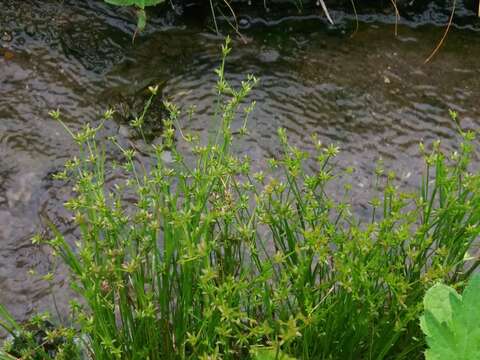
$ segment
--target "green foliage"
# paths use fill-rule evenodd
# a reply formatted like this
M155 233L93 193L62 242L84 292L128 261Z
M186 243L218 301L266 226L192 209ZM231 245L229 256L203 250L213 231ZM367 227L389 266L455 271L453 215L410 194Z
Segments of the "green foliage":
M138 11L137 12L137 30L139 31L143 31L146 25L147 20L147 16L145 10L141 9Z
M138 7L142 9L149 6L154 6L164 2L166 0L103 0L106 2L114 5L121 6L134 6Z
M33 360L45 360L49 359L66 360L80 359L81 353L80 349L75 340L77 333L74 329L59 326L55 326L50 322L47 314L43 314L37 315L25 323L21 324L17 323L6 309L0 304L0 327L9 332L10 338L5 341L0 349L0 360L14 360L18 359Z
M252 351L253 353L253 360L295 360L295 359L287 355L277 348L278 349L264 348L260 348Z
M425 312L420 321L421 327L427 338L427 343L429 348L426 352L426 360L467 360L480 358L480 275L476 274L470 280L464 291L462 296L449 286L442 284L437 284L427 291L424 300Z
M147 19L147 15L145 9L145 7L158 5L166 0L103 0L106 2L114 5L121 6L135 6L138 8L137 13L137 31L143 31L146 25Z
M8 311L1 303L0 305L0 327L7 331L7 332L12 333L15 331L19 331L21 328L19 324L17 322Z
M269 161L265 172L252 173L251 159L240 155L234 136L248 134L247 123L255 104L246 102L258 79L250 75L236 89L226 80L224 71L226 58L230 50L228 41L222 49L223 59L219 67L212 126L218 130L209 140L182 131L182 121L190 121L196 115L193 110L184 112L172 103L163 103L167 111L161 143L149 147L151 163L146 164L133 148L125 148L114 137L108 140L123 158L121 162L106 161L105 144L97 138L104 121L110 121L113 112L108 110L97 128L87 125L77 134L66 128L80 148L79 156L68 162L56 179L72 181L75 194L65 205L73 214L79 233L73 244L52 226L52 237L45 240L70 269L73 287L82 301L72 303L73 317L91 354L98 360L129 359L222 359L271 358L273 348L276 356L309 359L421 359L424 344L418 322L426 289L439 280L447 284L465 281L475 270L480 262L468 260L468 251L480 232L480 175L469 170L475 134L461 131L462 141L458 151L450 155L444 153L437 142L430 151L420 146L426 162L420 190L405 193L394 183L395 175L378 166L370 206L371 219L363 221L353 214L347 201L335 201L330 195L329 184L351 173L337 169L334 162L339 150L334 144L326 146L312 136L317 151L311 155L289 144L285 129L278 130L282 151ZM153 86L144 112L130 124L142 134L143 118L158 91ZM177 142L190 145L189 154L178 151ZM351 186L346 186L342 199L349 199ZM51 115L61 122L61 113L55 110Z

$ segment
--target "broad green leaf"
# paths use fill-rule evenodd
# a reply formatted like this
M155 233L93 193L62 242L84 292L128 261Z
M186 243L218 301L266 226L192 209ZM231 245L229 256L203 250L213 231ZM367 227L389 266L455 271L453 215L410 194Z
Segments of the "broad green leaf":
M139 8L137 12L137 29L135 33L134 38L137 33L143 31L146 25L146 21L147 17L144 9L148 6L153 6L161 3L166 0L103 0L106 2L114 5L121 6L135 6Z
M429 329L429 334L427 338L427 342L430 348L426 353L426 359L431 360L439 360L449 358L451 359L455 346L453 334L445 322L441 323L438 320L430 311L426 311L423 318ZM439 356L440 353L443 357Z
M103 0L106 2L113 5L120 6L131 6L136 5L136 0Z
M136 6L142 9L143 9L148 6L152 6L157 5L165 1L166 0L105 0L105 2L115 5L120 6Z
M472 277L468 284L463 293L462 300L463 304L467 307L472 309L473 313L471 315L476 317L480 317L480 274L475 275L477 276Z
M476 354L476 357L469 357L472 358L480 359L480 275L476 275L470 280L462 295L462 299L458 313L454 312L453 330L455 333L458 344L459 351L464 352L465 356L469 354Z
M455 290L450 287L443 284L436 284L428 290L424 298L424 308L430 312L440 323L445 322L450 323L452 316L452 311L450 303L450 295L459 297ZM428 335L430 335L430 331L429 327L425 322L425 317L422 317L420 321L421 326L423 331Z
M421 327L426 335L427 342L429 349L425 352L426 360L463 360L480 359L480 274L473 276L464 291L462 296L456 293L454 289L445 285L437 284L427 291L424 300L425 312L420 321Z

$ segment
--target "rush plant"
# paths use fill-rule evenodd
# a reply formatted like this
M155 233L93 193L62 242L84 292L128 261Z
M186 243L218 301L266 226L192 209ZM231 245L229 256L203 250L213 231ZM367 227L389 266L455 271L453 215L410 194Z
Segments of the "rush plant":
M421 359L425 343L417 320L423 309L422 300L427 289L437 281L452 284L464 281L478 268L480 260L468 253L480 230L480 174L470 169L475 133L460 131L461 141L457 152L445 154L438 142L428 151L421 145L425 166L421 188L403 192L395 183L395 175L378 167L370 208L370 221L362 221L352 213L348 201L334 201L329 184L345 174L336 167L335 158L340 149L332 145L325 146L313 137L317 153L309 154L289 144L285 129L278 130L283 151L270 161L264 172L252 173L250 159L240 155L234 137L248 134L247 123L255 104L246 101L257 80L251 75L235 89L225 78L224 67L230 48L228 39L222 49L222 61L217 71L216 98L212 123L217 132L207 140L181 130L182 119L196 116L168 102L163 103L168 111L161 143L150 147L151 163L143 163L135 148L125 148L114 138L108 139L123 157L121 164L106 161L104 142L97 138L102 125L93 128L87 124L79 133L70 133L81 149L79 156L68 162L57 178L74 182L75 196L64 205L71 211L80 232L73 242L52 226L53 237L45 240L70 269L73 287L82 301L72 302L72 313L91 358L98 360L125 359ZM179 138L190 145L190 153L182 153L175 147ZM142 133L142 116L131 124ZM155 100L156 88L150 88L152 95L144 110ZM315 163L316 171L307 171L306 161ZM107 111L102 121L109 121L113 112ZM56 111L51 115L62 123L61 114ZM348 199L350 187L346 186L343 198Z

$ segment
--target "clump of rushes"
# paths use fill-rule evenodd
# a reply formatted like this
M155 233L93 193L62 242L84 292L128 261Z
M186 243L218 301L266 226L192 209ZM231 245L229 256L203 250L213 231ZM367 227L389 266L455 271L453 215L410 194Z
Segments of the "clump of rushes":
M48 314L40 314L33 316L30 320L20 325L1 304L0 306L0 328L7 331L9 338L2 345L0 349L0 360L14 360L18 359L31 360L38 360L51 359L64 360L79 359L81 356L81 349L77 341L77 332L72 328L67 328L59 326L54 326L50 321Z
M123 169L129 178L111 189L105 185L109 166L95 136L99 128L88 127L74 137L81 149L81 155L69 163L59 178L74 178L76 195L66 205L73 213L81 234L72 247L58 230L48 243L69 267L75 289L82 301L74 306L75 321L87 342L89 355L95 359L233 359L262 358L335 359L413 359L422 357L424 341L417 321L426 289L439 280L451 285L465 281L479 265L479 259L467 253L480 231L480 175L469 171L474 137L473 132L460 132L463 138L459 151L447 157L437 142L429 153L421 146L425 159L425 169L420 190L403 193L394 183L395 176L378 170L377 176L383 195L371 201L371 221L363 222L350 212L348 203L336 202L328 195L327 185L339 175L334 160L339 148L318 144L316 154L310 155L289 144L285 130L278 130L284 153L269 162L274 174L283 169L283 177L274 177L264 173L252 174L249 160L237 156L232 149L233 134L232 123L237 116L245 117L239 136L246 133L246 123L254 104L243 104L258 79L250 75L237 90L225 79L224 66L231 45L228 39L222 49L223 58L218 73L215 125L220 130L206 144L191 135L180 133L190 144L194 160L192 166L176 148L174 139L181 112L175 105L165 102L170 115L164 121L163 145L152 145L153 166L146 169L137 161L135 149L124 149L113 139L124 155ZM319 171L308 173L303 163L313 156ZM164 151L172 151L173 164L165 162ZM134 203L124 201L124 193L135 194ZM141 118L134 124L141 132ZM59 112L54 115L61 122Z

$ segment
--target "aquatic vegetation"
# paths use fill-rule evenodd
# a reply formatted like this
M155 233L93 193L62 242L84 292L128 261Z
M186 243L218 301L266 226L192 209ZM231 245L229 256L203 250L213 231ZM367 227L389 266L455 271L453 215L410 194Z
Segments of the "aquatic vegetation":
M469 281L461 296L452 287L442 284L437 284L428 290L425 296L424 301L425 312L420 321L422 329L427 337L427 341L429 348L426 352L426 360L469 359L475 359L480 358L480 311L478 305L480 302L480 275L476 274Z
M71 301L72 317L91 359L290 359L420 359L425 345L418 319L423 310L422 300L427 289L439 280L452 285L467 280L479 265L480 261L467 253L480 232L480 174L470 169L475 133L459 130L461 141L458 152L446 155L439 144L419 147L426 161L421 188L403 192L395 182L395 175L379 166L375 174L376 184L370 204L370 221L363 221L352 212L349 201L334 201L328 184L347 174L339 170L334 162L339 150L335 145L325 145L313 137L317 153L310 154L290 145L284 128L277 131L283 152L268 161L269 167L264 172L252 173L251 159L237 154L235 139L248 133L248 119L256 104L246 101L258 80L250 75L236 89L227 81L224 69L230 49L228 39L222 50L222 62L217 70L216 99L211 103L216 112L211 127L219 130L207 140L182 131L182 119L194 117L194 112L183 113L175 104L164 102L167 111L161 143L150 146L153 164L144 164L133 148L124 148L114 137L108 140L124 157L121 163L106 162L105 145L97 136L102 127L85 126L78 134L66 127L79 147L80 155L66 163L65 170L55 175L58 180L72 181L75 194L64 206L71 211L79 233L73 242L51 225L52 238L34 240L46 242L68 267L79 301ZM143 117L159 90L152 86L145 111L130 124L142 133ZM181 153L176 146L177 137L190 144L190 154ZM306 161L316 162L316 172L307 170ZM59 110L50 114L63 124ZM113 111L107 111L102 121L110 121ZM343 199L348 199L351 185L347 185ZM235 120L240 117L240 128L233 126Z

